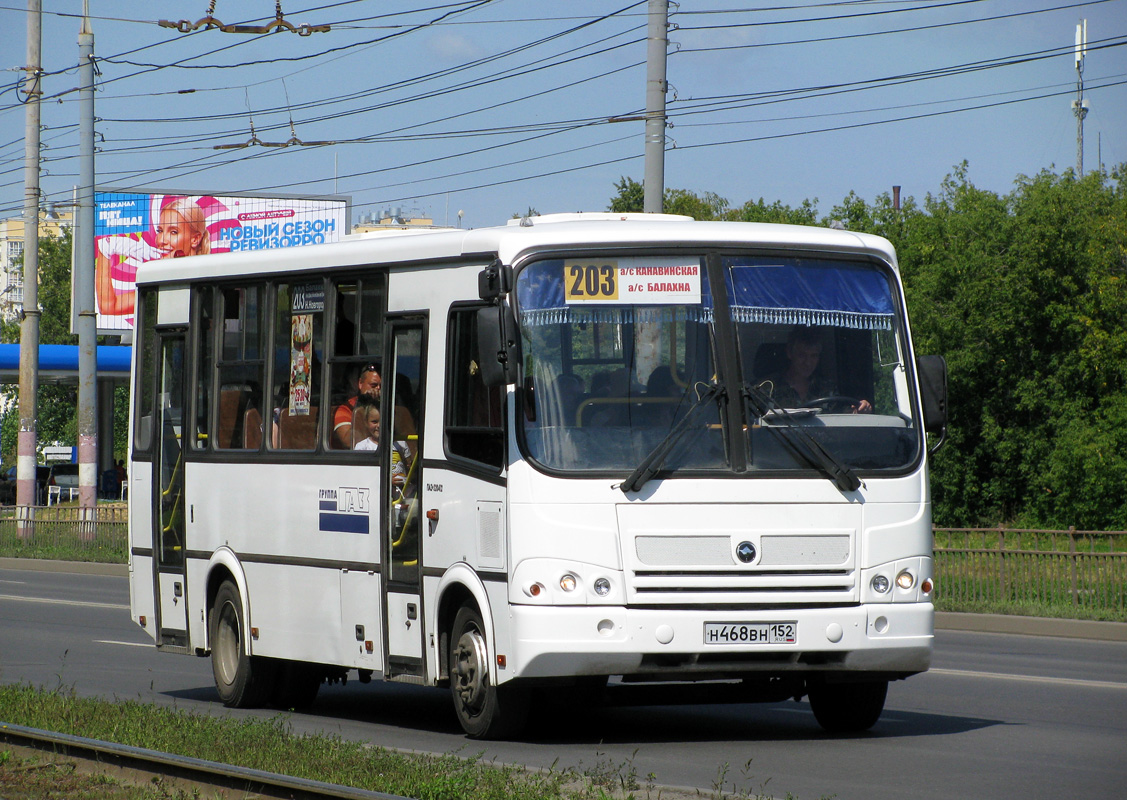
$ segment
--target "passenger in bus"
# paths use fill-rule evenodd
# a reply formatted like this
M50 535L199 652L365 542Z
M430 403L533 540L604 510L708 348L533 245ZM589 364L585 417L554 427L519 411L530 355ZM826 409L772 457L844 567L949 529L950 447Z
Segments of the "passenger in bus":
M375 451L379 448L380 428L380 414L378 401L370 395L359 395L356 400L352 426L352 433L354 440L353 449Z
M396 499L408 499L414 495L414 483L413 479L410 486L407 485L408 479L414 477L411 470L413 458L406 441L394 441L392 445L391 460L392 464L391 473L393 489L396 493Z
M378 405L382 383L378 365L373 363L362 367L358 375L356 384L357 390L355 395L334 409L332 443L333 449L341 449L350 450L353 446L353 418L358 398L365 395L372 397Z
M410 409L418 409L418 399L415 395L409 378L401 373L397 373L395 382L394 413L394 437L397 442L403 443L413 459L417 451L417 430L414 413Z
M627 370L623 367L598 373L592 378L590 401L586 405L582 413L584 426L596 426L601 427L629 425L629 411L627 404L632 391L631 382Z
M819 368L823 346L821 335L813 327L801 326L792 330L788 337L785 349L787 365L782 371L771 376L759 383L760 388L766 390L781 408L802 408L814 400L838 395L838 391L833 383L820 374ZM861 399L851 409L853 413L872 413L872 407L868 400Z

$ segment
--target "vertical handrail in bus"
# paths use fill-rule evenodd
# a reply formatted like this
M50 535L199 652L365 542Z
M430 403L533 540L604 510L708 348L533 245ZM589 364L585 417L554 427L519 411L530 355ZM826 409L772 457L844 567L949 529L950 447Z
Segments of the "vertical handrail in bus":
M418 491L410 498L410 502L399 533L392 543L392 548L399 546L404 540L408 529L418 504ZM405 477L400 499L404 499L402 494L412 482L416 466L420 461L417 449L410 466ZM413 441L417 443L418 439L417 434L407 435L407 441ZM417 564L417 559L410 562L404 562L404 566L413 566Z
M163 489L161 493L162 504L167 499L176 483L176 478L182 464L183 458L183 450L181 446L179 450L178 458L169 480L167 488ZM167 534L171 529L176 516L177 509L183 497L183 490L181 486L181 489L176 496L169 514L169 523L162 528L162 534ZM175 434L175 438L179 442L181 438L180 434ZM177 550L182 549L182 546L178 545L172 549Z

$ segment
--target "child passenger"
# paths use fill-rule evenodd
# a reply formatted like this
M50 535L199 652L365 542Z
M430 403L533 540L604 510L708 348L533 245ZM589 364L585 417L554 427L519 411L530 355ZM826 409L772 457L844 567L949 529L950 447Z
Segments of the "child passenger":
M358 396L353 415L352 431L354 440L353 449L358 450L377 450L379 445L380 429L380 415L378 401L373 397L362 394Z

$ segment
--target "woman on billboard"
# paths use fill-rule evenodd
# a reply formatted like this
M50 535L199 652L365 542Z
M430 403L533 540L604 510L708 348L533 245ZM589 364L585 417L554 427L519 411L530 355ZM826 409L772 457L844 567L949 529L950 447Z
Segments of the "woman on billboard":
M153 232L153 247L142 234L102 236L96 245L96 290L99 312L106 315L133 314L135 302L135 278L137 266L142 262L163 258L205 254L210 253L210 241L203 209L190 197L176 197L168 200L163 206Z

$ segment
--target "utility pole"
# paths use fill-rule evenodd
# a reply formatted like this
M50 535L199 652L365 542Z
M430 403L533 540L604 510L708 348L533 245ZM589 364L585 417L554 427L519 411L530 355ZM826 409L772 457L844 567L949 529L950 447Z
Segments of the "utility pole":
M1077 75L1077 98L1071 104L1077 120L1077 178L1082 177L1084 173L1083 162L1083 123L1088 111L1089 102L1083 97L1083 69L1087 43L1086 18L1077 23L1075 42L1075 60Z
M668 45L668 0L648 0L647 62L644 168L644 211L648 213L660 213L663 209L665 132L666 124L666 95L667 91L666 68Z
M42 9L40 0L27 0L28 16L26 82L22 90L25 95L25 197L23 213L24 255L24 280L21 316L19 382L19 428L17 442L17 528L20 538L31 538L34 506L38 503L36 473L37 461L37 403L39 355L38 255L39 237L38 227L40 192L40 130Z
M94 225L94 37L88 17L88 0L84 0L82 23L78 39L79 52L79 182L73 246L75 255L72 275L77 316L77 332L79 341L78 444L79 468L79 497L82 536L93 535L97 497L98 455L98 440L95 290L93 239Z

